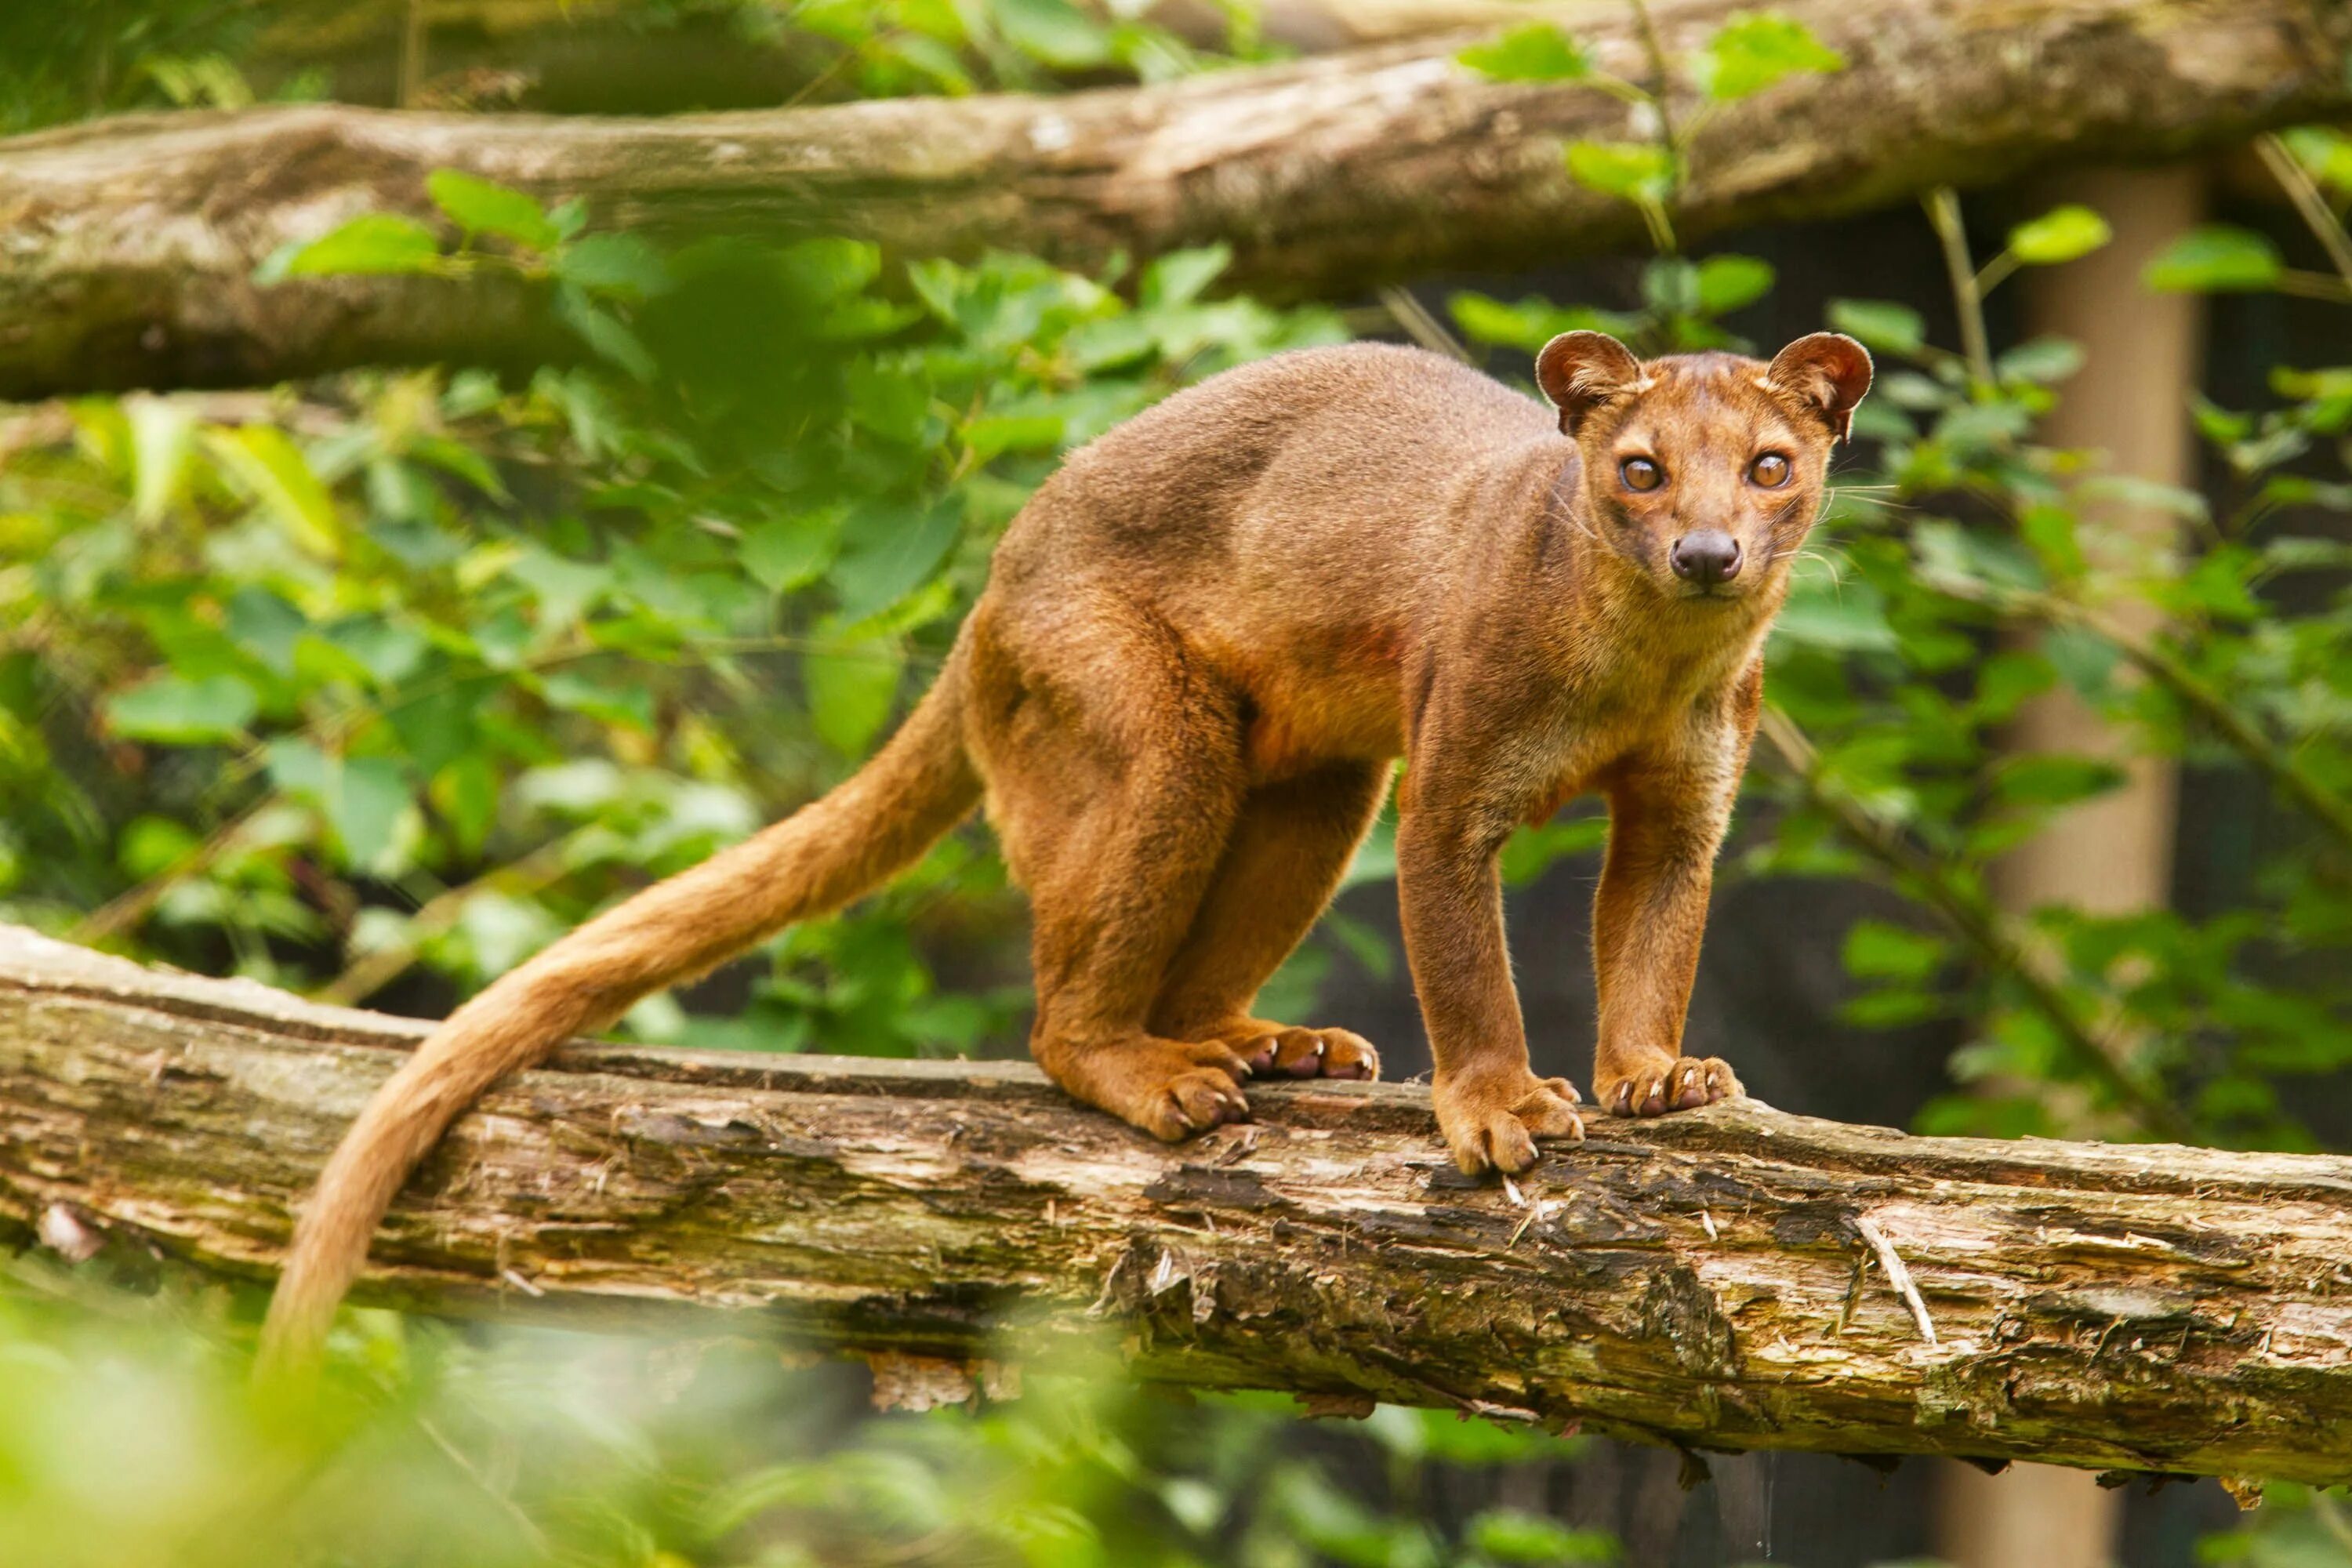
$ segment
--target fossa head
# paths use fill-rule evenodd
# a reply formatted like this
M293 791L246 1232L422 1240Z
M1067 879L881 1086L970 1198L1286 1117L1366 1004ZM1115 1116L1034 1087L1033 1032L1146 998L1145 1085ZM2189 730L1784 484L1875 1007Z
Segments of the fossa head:
M1581 448L1584 510L1605 552L1664 595L1696 604L1777 601L1790 564L1819 513L1832 447L1849 435L1852 413L1872 384L1871 356L1852 338L1822 331L1796 340L1769 363L1720 352L1670 356L1643 363L1607 333L1577 331L1552 339L1537 358L1538 383L1559 410L1560 427Z

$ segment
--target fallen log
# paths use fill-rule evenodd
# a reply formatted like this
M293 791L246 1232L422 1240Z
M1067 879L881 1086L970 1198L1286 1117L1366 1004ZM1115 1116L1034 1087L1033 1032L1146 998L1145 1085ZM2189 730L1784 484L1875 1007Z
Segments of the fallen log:
M702 1053L582 1045L496 1092L462 1121L392 1213L359 1299L408 1310L602 1327L762 1333L872 1359L902 1394L963 1396L961 1369L1066 1338L1116 1337L1138 1378L1191 1387L1286 1389L1329 1411L1395 1401L1708 1448L1909 1454L2341 1483L2352 1469L2352 1160L2179 1148L1918 1138L1732 1104L1647 1123L1603 1118L1515 1187L1467 1182L1448 1163L1423 1089L1410 1085L1257 1085L1255 1123L1171 1149L1065 1100L1026 1065ZM234 1278L270 1277L299 1198L351 1118L424 1026L301 1001L257 985L152 972L13 928L0 928L0 1239L83 1251L113 1238Z
M667 235L847 233L911 255L1016 247L1076 265L1219 241L1234 247L1236 281L1273 294L1358 293L1371 283L1449 268L1507 268L1640 239L1634 209L1571 179L1561 154L1570 142L1643 137L1637 112L1591 84L1491 82L1454 60L1469 35L1453 35L1160 85L1065 95L897 100L643 120L411 113L320 105L104 121L0 142L0 398L127 385L254 384L372 362L531 363L551 350L538 295L487 271L460 281L331 279L266 288L251 281L262 258L368 209L425 212L425 176L457 167L554 198L583 197L598 225ZM1996 183L2055 159L2121 161L2170 157L2231 144L2263 128L2345 113L2352 9L2322 0L1797 0L1786 7L1846 58L1841 72L1797 77L1701 117L1680 87L1676 122L1693 125L1689 178L1672 216L1683 237L1885 204L1937 184ZM1656 0L1651 8L1670 57L1695 50L1743 0ZM1602 68L1644 80L1649 57L1627 13L1609 9L1577 28Z

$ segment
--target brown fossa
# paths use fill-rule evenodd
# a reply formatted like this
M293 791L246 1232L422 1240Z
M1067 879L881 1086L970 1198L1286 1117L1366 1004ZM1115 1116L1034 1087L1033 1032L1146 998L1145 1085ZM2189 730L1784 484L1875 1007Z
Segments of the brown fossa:
M1717 851L1759 712L1763 640L1822 499L1827 459L1872 380L1869 355L1849 338L1819 332L1764 362L1717 353L1640 361L1612 337L1574 331L1547 344L1536 366L1549 408L1443 356L1375 343L1291 353L1234 370L1171 397L1072 455L1011 525L938 681L879 753L845 784L784 821L602 914L470 1000L435 1031L358 1117L303 1212L264 1333L265 1365L308 1365L397 1189L453 1120L489 1086L656 990L704 972L787 925L838 908L893 876L982 802L1034 911L1035 1058L1066 1091L1169 1141L1246 1116L1243 1084L1255 1074L1374 1078L1376 1053L1355 1034L1255 1018L1253 998L1328 903L1402 757L1397 855L1404 936L1435 1062L1433 1101L1445 1141L1465 1172L1528 1168L1541 1137L1581 1137L1575 1089L1532 1073L1506 946L1496 857L1510 831L1590 791L1607 798L1612 832L1595 910L1598 1102L1620 1113L1654 1115L1740 1093L1728 1064L1683 1057L1680 1043Z

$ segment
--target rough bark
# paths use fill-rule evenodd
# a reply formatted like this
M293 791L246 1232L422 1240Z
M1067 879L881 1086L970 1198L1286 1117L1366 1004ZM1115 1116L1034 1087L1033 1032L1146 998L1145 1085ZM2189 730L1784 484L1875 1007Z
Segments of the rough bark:
M374 207L422 211L424 175L446 165L589 204L598 224L675 234L851 233L905 252L965 254L1014 246L1077 265L1220 240L1234 246L1237 280L1274 293L1355 292L1371 282L1443 268L1508 267L1636 238L1633 210L1570 179L1560 153L1573 140L1643 135L1626 105L1590 85L1493 83L1455 64L1459 35L1145 88L1025 98L902 100L639 121L413 114L319 106L101 121L0 145L0 396L119 385L247 383L378 361L531 359L547 349L531 294L480 276L461 284L336 280L258 289L250 269L278 247ZM1796 78L1700 120L1675 223L1685 237L1883 204L1936 184L1995 182L2053 159L2153 160L2229 144L2263 127L2343 113L2352 100L2341 63L2352 37L2352 10L2326 0L1800 0L1788 6L1849 60L1842 73ZM1657 0L1652 6L1670 56L1693 50L1741 0ZM1579 27L1603 68L1642 79L1647 56L1614 12Z
M2345 1481L2352 1461L2352 1160L2157 1147L1923 1139L1734 1105L1642 1124L1605 1119L1513 1190L1463 1180L1445 1159L1423 1089L1403 1085L1257 1086L1257 1122L1172 1150L1064 1100L1026 1066L778 1058L582 1046L496 1093L463 1121L393 1214L362 1297L412 1309L595 1324L757 1331L873 1358L903 1394L961 1396L958 1368L1097 1336L1116 1340L1139 1377L1185 1386L1287 1388L1327 1410L1395 1400L1706 1447L1945 1454L2103 1468ZM267 1278L287 1237L289 1207L420 1025L304 1003L257 986L156 973L0 927L0 1235L78 1248L107 1237L236 1277Z

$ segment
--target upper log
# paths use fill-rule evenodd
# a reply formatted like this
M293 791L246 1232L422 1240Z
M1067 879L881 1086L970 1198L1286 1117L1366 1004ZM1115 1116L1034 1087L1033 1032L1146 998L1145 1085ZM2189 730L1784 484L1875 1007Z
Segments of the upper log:
M1603 1119L1513 1188L1470 1182L1454 1172L1418 1086L1255 1085L1256 1121L1172 1150L1063 1098L1028 1067L579 1047L494 1093L461 1121L391 1214L360 1299L413 1309L586 1324L764 1332L875 1359L903 1393L961 1394L954 1368L1109 1335L1140 1378L1198 1387L1290 1389L1327 1410L1383 1399L1704 1447L1939 1455L2342 1483L2352 1467L2352 1160L2185 1149L1918 1138L1785 1115L1748 1101L1646 1122ZM287 1242L289 1212L348 1122L424 1026L302 1002L262 987L160 973L0 927L0 1240L142 1244L208 1270L267 1279Z
M0 143L0 397L121 386L250 384L373 362L529 362L550 351L534 295L481 274L460 283L319 281L264 289L250 280L259 260L367 209L425 212L425 176L458 167L553 198L584 197L598 225L673 235L838 233L877 240L897 253L963 255L1009 246L1079 266L1223 240L1235 247L1237 281L1276 295L1357 293L1371 283L1444 268L1509 267L1638 239L1634 211L1571 180L1561 150L1573 140L1643 137L1629 107L1591 85L1493 83L1454 61L1467 36L1450 35L1269 68L1063 96L909 100L646 120L440 115L315 105L96 121ZM2055 159L2127 161L2179 156L2352 108L2343 61L2352 39L2352 7L2316 0L1798 0L1787 6L1850 62L1837 74L1797 77L1700 120L1675 223L1685 237L1884 204L1936 184L1997 182ZM1693 51L1743 0L1653 0L1667 54ZM1639 80L1648 58L1623 14L1612 7L1577 26L1603 68Z

